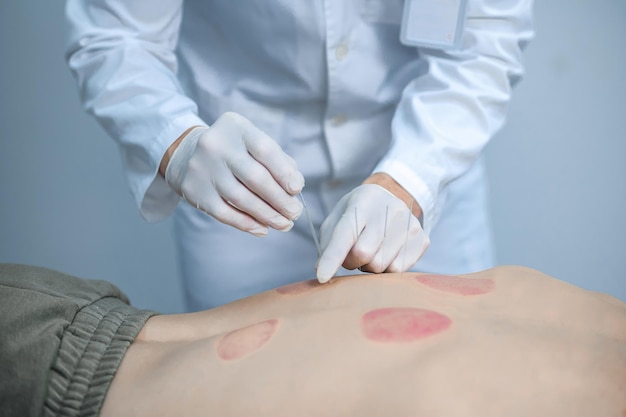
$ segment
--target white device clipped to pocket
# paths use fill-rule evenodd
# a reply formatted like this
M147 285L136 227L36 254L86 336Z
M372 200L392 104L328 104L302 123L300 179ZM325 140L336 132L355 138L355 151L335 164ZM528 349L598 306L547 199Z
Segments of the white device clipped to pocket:
M405 0L400 39L403 44L410 46L420 46L441 49L457 49L461 46L468 0Z

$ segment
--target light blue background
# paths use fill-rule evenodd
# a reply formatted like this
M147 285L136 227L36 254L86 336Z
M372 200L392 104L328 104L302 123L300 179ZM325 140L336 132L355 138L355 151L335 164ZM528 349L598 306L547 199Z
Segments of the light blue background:
M488 165L491 174L492 208L499 263L527 265L583 287L610 293L626 301L626 53L626 4L623 0L581 1L564 0L536 1L537 37L526 52L527 76L517 90L507 126L487 149ZM149 225L140 218L125 183L116 146L79 106L77 89L63 58L63 1L18 0L0 2L0 262L15 262L46 266L83 277L107 279L119 285L137 306L168 312L183 312L183 299L177 272L170 221Z

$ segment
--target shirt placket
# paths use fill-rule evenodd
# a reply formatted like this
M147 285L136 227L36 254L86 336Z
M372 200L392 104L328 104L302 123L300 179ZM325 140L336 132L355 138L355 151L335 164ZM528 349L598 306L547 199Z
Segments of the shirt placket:
M325 19L327 82L327 98L323 124L324 137L329 151L332 167L332 177L336 178L346 174L342 162L341 153L347 151L342 143L342 136L345 136L347 126L350 122L350 114L346 104L348 92L343 89L342 80L345 76L343 67L350 54L349 34L343 21L347 18L345 6L335 0L326 0L324 3Z

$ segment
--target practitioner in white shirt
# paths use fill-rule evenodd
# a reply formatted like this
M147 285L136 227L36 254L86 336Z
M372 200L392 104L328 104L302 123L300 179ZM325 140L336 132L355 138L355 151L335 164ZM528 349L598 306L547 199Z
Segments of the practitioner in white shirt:
M67 59L77 79L85 106L120 145L127 179L142 215L149 221L162 220L174 212L179 259L190 310L212 307L310 276L314 267L321 282L356 268L370 272L413 270L441 273L464 273L488 268L494 264L481 151L504 122L512 87L522 74L521 49L532 38L531 0L452 0L436 3L414 0L291 1L113 0L70 0L66 3L69 28ZM447 45L419 38L431 22L435 32L449 26L449 15L457 16ZM322 255L319 259L297 193L302 192L316 228L320 230ZM268 232L269 227L291 233ZM440 13L434 7L450 7ZM188 203L178 205L182 196Z

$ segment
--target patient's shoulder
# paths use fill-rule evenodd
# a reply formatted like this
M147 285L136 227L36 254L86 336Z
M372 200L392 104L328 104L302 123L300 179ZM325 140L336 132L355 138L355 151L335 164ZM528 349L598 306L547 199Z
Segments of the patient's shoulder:
M537 279L554 279L554 278L536 269L524 266L516 265L500 265L489 269L471 274L467 274L470 276L474 275L479 276L484 275L488 275L492 277L499 277L505 279L530 278Z
M529 267L514 265L502 265L483 271L467 274L466 277L481 278L487 278L496 280L501 288L505 288L508 286L514 287L520 290L524 288L530 291L536 292L541 290L549 292L555 291L561 293L588 293L589 291L585 290L566 281Z

